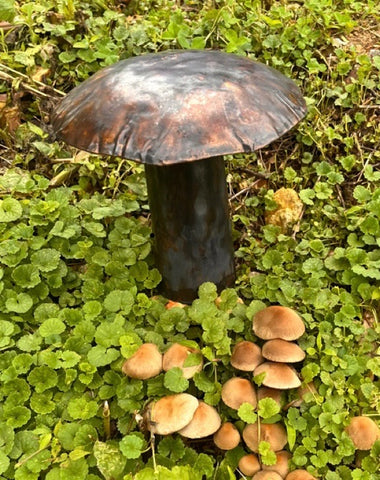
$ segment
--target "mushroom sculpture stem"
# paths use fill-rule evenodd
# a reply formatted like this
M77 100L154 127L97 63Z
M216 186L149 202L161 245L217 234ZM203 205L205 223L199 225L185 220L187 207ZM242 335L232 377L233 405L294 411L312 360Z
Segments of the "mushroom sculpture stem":
M157 265L163 277L163 290L169 298L189 302L193 300L200 284L206 281L212 281L221 289L233 285L235 277L234 270L233 251L224 162L222 157L213 157L189 163L176 164L164 168L152 165L145 165L146 176L153 231L155 238L155 256Z

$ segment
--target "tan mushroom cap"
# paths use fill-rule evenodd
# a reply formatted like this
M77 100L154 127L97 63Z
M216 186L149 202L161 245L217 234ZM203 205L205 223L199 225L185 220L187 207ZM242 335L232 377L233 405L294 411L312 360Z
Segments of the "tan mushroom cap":
M239 370L246 371L252 371L260 364L264 361L262 356L260 347L254 343L249 341L241 341L236 344L232 352L230 360L231 365L235 368Z
M267 470L267 471L262 470L262 471L257 472L252 478L252 480L283 480L281 476L276 472Z
M253 318L253 332L260 338L266 340L270 340L278 338L290 341L295 340L302 336L305 331L305 326L300 316L293 310L287 307L281 306L269 306L257 312Z
M243 431L243 438L246 444L252 452L258 453L258 446L261 441L265 441L269 443L273 451L277 452L283 449L287 442L287 434L285 428L280 424L265 424L261 423L259 429L259 425L256 423L254 424L250 424L245 427ZM259 434L259 430L260 430L260 437Z
M176 432L180 430L190 423L199 405L198 399L190 394L184 393L166 396L155 402L153 402L149 405L145 415L147 422L148 430L155 434L166 435Z
M265 470L275 471L277 473L283 478L289 473L289 460L291 459L291 455L288 451L284 450L282 450L275 453L276 455L276 463L273 465L262 465L262 469Z
M278 362L282 362L293 363L302 361L305 357L305 352L295 343L291 342L278 338L265 342L262 348L262 354L264 358L271 361Z
M285 480L316 480L316 478L310 474L307 470L301 469L297 469L288 474L285 478Z
M214 435L213 439L216 446L222 450L232 450L233 448L237 447L241 439L240 434L236 427L230 422L225 422Z
M195 353L200 353L200 351L194 348L189 347L176 343L175 343L163 354L163 370L167 371L174 367L181 368L184 377L188 379L192 377L197 373L201 371L203 367L203 360L197 365L186 367L183 366L185 361L190 354Z
M240 406L244 403L250 403L256 409L257 403L257 398L255 390L252 383L248 380L243 378L237 377L233 377L223 384L221 393L221 397L224 403L228 406L233 409L238 410Z
M299 387L301 384L300 380L295 369L286 364L282 363L270 362L265 362L257 367L254 372L254 376L261 375L259 374L265 373L265 377L262 382L264 386L280 389L290 389Z
M202 438L206 437L215 433L219 428L221 424L221 419L216 409L202 401L199 401L198 408L195 410L194 415L190 422L183 428L178 431L179 434L187 438L195 439Z
M380 429L374 421L368 417L362 416L351 417L350 424L346 427L346 431L349 436L354 444L356 449L361 450L370 450L375 442L380 439Z
M282 390L263 386L262 386L258 388L257 393L257 398L258 402L263 399L266 398L270 398L274 400L281 408L283 404L283 402L284 393Z
M244 475L251 476L260 471L261 467L258 458L255 454L251 453L251 454L244 455L239 461L238 466L239 469Z
M141 345L135 353L128 359L124 363L122 367L122 372L129 377L143 380L151 378L159 374L162 370L162 356L157 346L152 343L146 343Z

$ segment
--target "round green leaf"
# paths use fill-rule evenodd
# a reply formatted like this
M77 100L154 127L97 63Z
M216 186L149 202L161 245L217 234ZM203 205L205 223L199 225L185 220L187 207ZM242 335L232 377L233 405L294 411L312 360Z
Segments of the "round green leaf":
M0 200L0 222L10 222L14 221L18 219L22 216L22 207L19 201L15 199L11 198L5 198L4 200Z
M120 449L124 456L129 459L135 459L139 457L144 449L145 443L143 439L139 435L131 434L124 437L119 443Z
M9 298L6 300L5 305L8 311L12 312L21 313L19 314L26 313L33 305L33 300L31 296L25 293L20 293L13 297Z
M65 328L66 328L64 322L57 318L51 318L49 319L44 321L40 327L39 330L41 336L43 337L47 337L53 335L58 335L64 332Z
M60 258L60 252L54 249L48 248L44 248L36 252L31 255L31 260L32 264L36 266L40 271L44 272L48 272L54 270L58 265Z

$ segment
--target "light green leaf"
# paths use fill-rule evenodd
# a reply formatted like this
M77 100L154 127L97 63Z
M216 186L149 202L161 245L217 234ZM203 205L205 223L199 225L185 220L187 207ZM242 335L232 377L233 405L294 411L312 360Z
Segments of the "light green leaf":
M0 223L12 222L18 219L22 216L22 207L19 201L15 199L9 197L2 200L0 200ZM5 0L1 0L0 7L0 13L3 11L2 7L5 8L2 4Z
M126 458L130 459L134 459L139 458L142 452L145 448L145 443L144 439L140 436L136 434L130 434L123 437L123 439L119 442L119 446L121 451Z

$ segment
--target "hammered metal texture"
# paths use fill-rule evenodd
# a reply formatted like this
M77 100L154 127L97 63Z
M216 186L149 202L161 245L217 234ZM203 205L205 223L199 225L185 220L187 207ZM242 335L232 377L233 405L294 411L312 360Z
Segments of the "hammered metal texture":
M286 132L301 120L306 112L305 102L296 84L279 72L265 65L246 58L217 51L176 50L155 54L149 54L124 60L101 70L70 92L62 101L52 118L52 124L58 138L80 149L95 153L124 157L148 164L173 164L221 155L254 151L268 144Z

